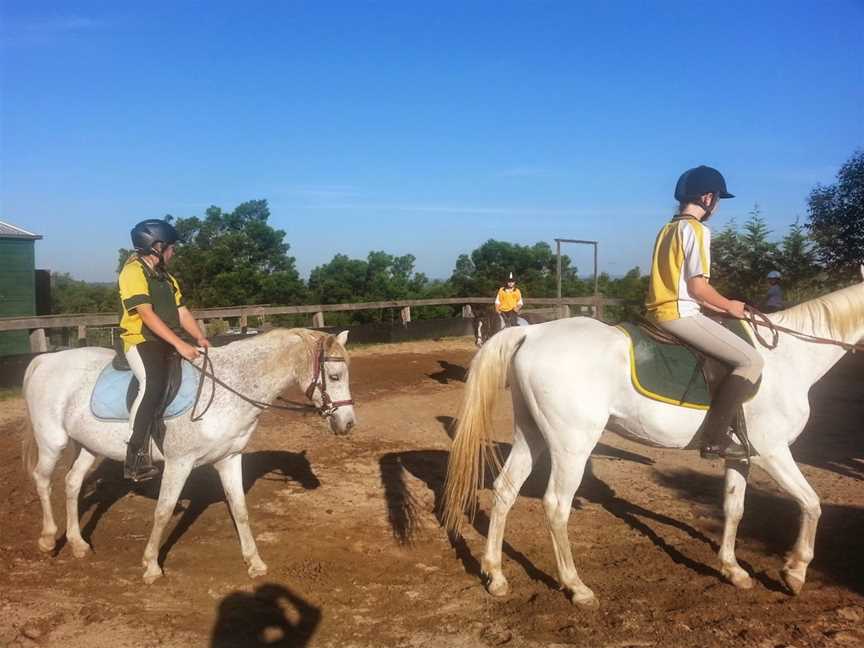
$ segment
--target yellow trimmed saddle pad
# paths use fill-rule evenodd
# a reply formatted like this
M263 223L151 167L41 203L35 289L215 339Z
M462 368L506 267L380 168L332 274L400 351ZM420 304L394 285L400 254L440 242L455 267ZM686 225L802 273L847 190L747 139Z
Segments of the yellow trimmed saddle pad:
M631 378L635 389L644 396L662 402L689 408L707 410L710 403L710 391L703 372L701 359L685 346L661 342L649 334L637 323L625 322L616 326L630 338L630 354ZM754 342L748 330L740 320L721 320L724 326L754 347Z

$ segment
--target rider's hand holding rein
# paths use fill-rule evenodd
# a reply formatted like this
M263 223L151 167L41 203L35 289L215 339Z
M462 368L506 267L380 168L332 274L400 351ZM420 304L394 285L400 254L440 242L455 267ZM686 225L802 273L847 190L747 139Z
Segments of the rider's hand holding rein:
M687 280L688 292L698 301L703 305L716 312L729 314L733 317L740 319L744 319L746 315L745 311L746 303L736 300L731 300L724 297L710 284L708 279L704 276L696 276Z

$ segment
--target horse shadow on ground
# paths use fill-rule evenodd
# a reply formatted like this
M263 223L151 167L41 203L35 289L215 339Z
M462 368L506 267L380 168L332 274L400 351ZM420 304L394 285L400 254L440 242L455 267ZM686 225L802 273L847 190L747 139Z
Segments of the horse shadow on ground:
M219 605L217 618L212 631L210 648L250 648L258 646L289 648L303 648L309 644L322 618L321 610L279 584L269 583L257 586L253 592L236 591L223 598Z
M439 360L438 363L442 370L426 375L430 378L442 384L448 384L452 381L466 383L467 375L467 368L444 360Z
M92 547L92 536L101 519L120 499L133 492L152 500L154 504L158 498L160 482L159 478L137 485L123 478L123 466L119 462L103 459L94 471L87 476L82 487L82 496L79 501L79 514L82 520L90 514L82 528L82 536ZM320 487L320 482L312 470L305 451L298 453L272 450L247 453L243 455L243 487L246 494L258 480L268 480L296 483L307 491ZM169 551L210 505L226 502L218 474L212 466L206 465L193 470L183 489L174 513L182 514L160 549L159 561L162 565ZM65 534L57 543L55 555L61 551L66 542Z
M724 580L718 569L686 554L656 530L658 524L676 529L707 546L714 555L719 549L718 541L683 521L631 502L619 496L611 486L593 473L592 462L599 460L624 460L649 465L654 463L650 458L600 443L595 449L574 502L574 508L579 509L581 499L599 506L648 539L674 562L685 566L698 574ZM395 541L403 545L412 545L421 528L424 508L410 491L407 481L409 475L423 482L434 495L434 511L439 523L449 452L442 450L419 450L388 453L379 458L380 475L385 494L389 524ZM826 579L864 594L864 557L859 554L858 539L864 535L864 508L823 504L823 514L819 527L816 556L811 568L824 575ZM738 534L763 546L767 555L783 555L795 540L799 508L793 501L764 492L749 486L744 516ZM723 477L706 475L692 471L654 473L661 485L677 491L681 497L717 509L717 518L722 519ZM504 539L503 553L522 566L529 578L558 590L557 580L537 567ZM541 500L548 480L550 467L547 459L536 466L519 493L523 497ZM463 539L451 535L448 540L467 573L481 577L480 564ZM741 565L769 591L787 592L779 579L772 576L765 570L759 571L739 558ZM480 508L471 525L482 536L488 536L489 515ZM511 446L502 442L495 445L502 459L506 459ZM453 419L439 416L439 420L451 434ZM488 468L484 482L488 489L496 475Z
M443 502L444 484L449 453L443 450L420 450L388 453L379 458L380 474L388 509L388 519L395 542L404 545L412 545L421 527L423 508L409 489L406 480L408 474L422 481L434 493L434 512L439 521ZM589 461L577 495L587 501L598 505L649 539L675 562L686 566L700 574L723 578L717 570L687 556L657 533L644 519L681 530L692 538L707 544L716 552L718 547L716 542L686 523L622 499L608 484L596 476ZM522 497L542 499L549 477L550 465L547 454L534 469L520 491ZM522 566L530 578L557 590L558 584L555 578L539 569L523 554L505 540L503 546L504 554ZM655 463L648 457L601 443L594 450L592 461L599 458L628 461L649 465ZM467 573L481 577L480 563L470 551L464 539L450 534L449 541ZM480 508L471 524L480 535L487 537L490 519L485 511ZM496 443L496 450L504 461L511 450L510 444ZM450 435L452 431L453 418L437 417ZM484 481L487 489L496 476L488 466ZM578 497L574 502L574 508L580 508Z
M815 545L815 555L810 567L811 578L814 572L826 580L864 596L864 556L861 552L861 539L864 535L864 507L823 503ZM797 503L789 497L771 493L755 488L750 484L746 490L744 514L739 527L738 538L745 537L761 546L767 556L784 556L795 543L800 522L800 510ZM714 508L718 517L722 517L722 503L720 499L723 489L724 478L688 470L680 470L668 473L655 472L655 477L661 485L676 491L681 498ZM768 577L764 570L757 571L741 562L753 576L772 590L770 583L778 583Z

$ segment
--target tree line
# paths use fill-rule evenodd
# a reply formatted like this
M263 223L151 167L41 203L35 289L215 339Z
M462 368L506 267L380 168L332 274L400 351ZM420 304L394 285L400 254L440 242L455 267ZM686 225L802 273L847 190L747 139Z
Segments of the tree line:
M556 295L556 257L549 243L522 245L492 239L456 259L451 276L445 280L431 279L416 270L413 254L396 255L383 251L372 251L362 260L338 253L328 262L313 269L305 282L300 276L284 231L269 225L270 211L266 200L252 200L239 205L231 212L211 206L202 217L167 217L176 226L180 239L172 270L179 277L189 304L194 308L256 304L321 304L452 297L492 296L510 271L514 272L525 295L548 298ZM835 184L816 186L808 196L808 219L803 225L796 220L779 239L773 238L757 204L742 225L731 220L714 235L712 246L712 280L723 293L758 305L764 297L766 274L773 269L782 273L787 302L796 303L855 280L858 265L864 262L864 151L857 151L839 170ZM112 312L120 309L115 285L76 281L66 273L53 275L52 304L54 313ZM647 291L647 277L637 266L620 278L601 273L598 281L600 293L641 304ZM569 257L562 254L562 293L567 297L593 294L593 278L582 279ZM342 316L355 322L380 321L395 317L388 311L360 311ZM452 307L427 307L416 311L415 318L450 316ZM132 251L121 248L118 257L118 271ZM618 314L634 315L638 307Z

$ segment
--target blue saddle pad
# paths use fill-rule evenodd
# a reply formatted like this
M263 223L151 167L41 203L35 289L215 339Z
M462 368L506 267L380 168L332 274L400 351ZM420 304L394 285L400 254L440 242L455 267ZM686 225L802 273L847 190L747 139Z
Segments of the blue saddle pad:
M93 414L99 419L112 420L128 420L129 412L126 406L126 395L133 375L132 371L117 371L110 362L101 372L91 395L90 407ZM165 419L176 417L187 411L193 404L197 390L200 377L200 373L185 360L181 364L182 378L181 385L175 397L169 405L164 415Z

